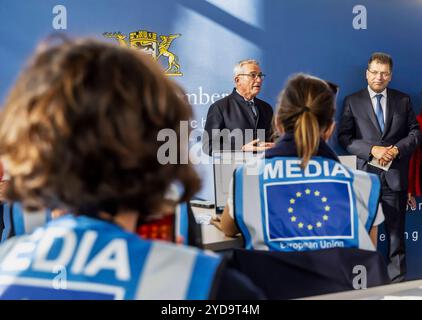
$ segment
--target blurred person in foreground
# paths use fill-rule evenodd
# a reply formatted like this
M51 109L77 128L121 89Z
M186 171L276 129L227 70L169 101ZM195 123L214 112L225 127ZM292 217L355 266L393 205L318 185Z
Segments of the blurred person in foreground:
M163 143L156 140L161 129L172 129L180 142L180 122L190 120L192 112L180 88L165 77L156 63L147 56L137 51L91 40L75 40L42 48L34 56L12 90L0 115L0 155L6 163L10 179L7 195L8 201L19 201L27 209L38 210L51 208L73 213L58 217L30 234L7 240L0 248L0 271L1 299L191 299L258 298L262 295L243 275L225 267L220 256L193 248L159 241L143 240L135 234L136 226L148 218L173 214L178 203L187 202L199 188L200 182L191 165L170 164L162 165L157 158L157 151ZM174 186L178 186L178 196L174 198Z

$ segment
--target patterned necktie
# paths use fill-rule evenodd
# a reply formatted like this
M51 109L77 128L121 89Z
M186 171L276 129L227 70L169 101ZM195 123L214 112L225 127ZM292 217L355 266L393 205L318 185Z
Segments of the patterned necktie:
M380 94L377 94L375 97L377 98L377 102L376 106L375 111L377 118L381 131L382 133L384 130L384 119L383 112L381 104L381 98L384 96Z
M256 108L253 101L247 101L247 104L250 108L251 106L252 111L254 115L254 119L258 118L257 117L257 113Z

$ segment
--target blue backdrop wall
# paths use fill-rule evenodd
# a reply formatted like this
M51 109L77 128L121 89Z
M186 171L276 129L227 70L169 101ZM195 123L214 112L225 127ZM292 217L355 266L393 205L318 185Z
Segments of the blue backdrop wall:
M274 106L279 92L289 75L298 72L308 72L336 83L340 86L337 117L341 112L341 103L344 96L366 86L365 69L368 57L374 51L390 52L394 60L394 71L391 86L410 94L417 113L421 104L422 72L422 26L420 22L422 15L422 0L313 0L284 1L280 0L158 0L153 1L119 0L63 0L59 2L51 0L2 0L0 7L0 99L3 100L26 59L34 49L38 41L55 32L60 32L73 36L90 36L109 41L118 41L114 38L106 38L103 34L119 32L126 37L126 44L142 43L147 35L140 33L130 42L130 32L148 31L158 37L152 54L158 55L158 43L170 35L179 35L172 42L168 50L176 56L181 69L173 67L167 73L184 87L195 110L195 121L191 124L197 133L191 137L192 150L198 159L207 160L207 156L200 154L199 139L209 105L233 89L232 70L234 64L243 58L254 58L260 61L264 72L267 76L260 97ZM409 253L408 265L410 278L422 278L422 250L418 236L422 223L421 210L422 204L418 198L418 210L408 212L406 237ZM213 199L212 169L210 165L198 164L197 168L204 180L199 197ZM343 153L334 139L330 142L337 152ZM162 55L158 60L166 67L169 60ZM380 246L386 243L381 233Z

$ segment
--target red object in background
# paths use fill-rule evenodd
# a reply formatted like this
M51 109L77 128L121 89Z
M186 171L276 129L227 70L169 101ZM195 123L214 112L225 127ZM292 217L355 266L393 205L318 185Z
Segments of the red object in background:
M159 240L163 240L173 242L174 240L174 221L175 215L168 215L161 219L153 220L147 223L140 224L137 228L137 233L140 237L144 239Z
M422 194L421 176L422 154L422 147L418 146L416 150L412 156L409 163L409 177L408 175L409 181L408 192L414 196L421 196ZM416 118L419 124L420 129L422 132L422 114L418 114Z

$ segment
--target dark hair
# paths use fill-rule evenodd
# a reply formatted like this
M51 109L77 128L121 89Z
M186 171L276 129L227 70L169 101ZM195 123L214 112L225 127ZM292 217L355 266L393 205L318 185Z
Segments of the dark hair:
M373 61L381 62L379 63L383 64L388 64L391 72L393 69L393 62L392 57L388 54L381 52L376 52L372 54L368 61L368 70L370 65Z
M332 124L335 111L335 98L337 86L315 77L305 74L297 74L290 78L280 95L276 111L277 123L281 124L285 132L290 132L294 133L294 137L297 148L298 156L302 158L301 168L305 168L310 159L317 151L322 130L325 130Z
M37 53L23 72L8 97L0 117L0 153L5 161L11 178L8 199L22 201L26 207L58 207L85 213L103 211L114 214L120 209L135 210L145 215L151 214L160 207L170 186L175 182L183 187L180 201L187 201L200 187L199 177L190 165L160 164L157 159L157 151L163 143L156 140L160 129L173 129L180 142L180 123L190 119L192 111L182 90L173 82L166 78L160 68L150 57L136 50L88 39L82 39L51 46Z

